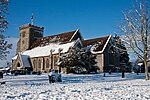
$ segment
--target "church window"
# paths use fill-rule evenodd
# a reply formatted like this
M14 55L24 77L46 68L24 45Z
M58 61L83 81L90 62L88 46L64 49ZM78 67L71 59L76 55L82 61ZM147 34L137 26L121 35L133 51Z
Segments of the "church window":
M46 68L49 68L49 59L47 59L46 62Z
M22 33L22 37L25 37L25 33L27 32L23 31Z
M17 63L17 67L20 67L20 63Z
M54 66L57 66L57 57L55 55L54 60Z
M41 68L41 60L39 58L38 67Z
M45 60L43 58L43 66L42 70L45 70L45 65L44 67L45 63Z

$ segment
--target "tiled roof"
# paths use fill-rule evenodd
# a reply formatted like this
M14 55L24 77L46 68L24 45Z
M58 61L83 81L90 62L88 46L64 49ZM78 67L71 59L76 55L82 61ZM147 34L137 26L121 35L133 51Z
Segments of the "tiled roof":
M59 42L64 43L65 41L65 43L70 41L70 40L74 34L75 34L76 30L75 31L67 32L63 33L50 36L40 38L36 38L38 39L32 44L31 48L39 46L49 45L47 44L51 43L55 43Z
M102 51L103 48L107 41L108 40L109 36L105 36L107 37L95 38L86 40L82 40L82 43L84 47L96 44L98 43L99 44L98 47L93 51Z

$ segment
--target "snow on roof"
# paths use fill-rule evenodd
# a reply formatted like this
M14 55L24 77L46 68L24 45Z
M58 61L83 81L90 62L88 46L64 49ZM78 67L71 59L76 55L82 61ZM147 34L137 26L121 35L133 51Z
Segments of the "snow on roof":
M0 71L9 70L11 68L9 67L2 67L4 68L0 68Z
M112 36L110 35L105 43L104 45L103 43L103 46L100 51L95 51L96 48L93 46L91 47L91 51L93 54L102 53L103 53L106 47Z
M27 67L31 67L31 66L28 59L29 59L29 56L20 54L22 65L23 68Z
M15 55L12 59L12 60L17 59L17 55Z
M68 51L70 47L73 47L75 42L74 40L74 42L70 42L65 44L56 43L52 43L46 46L40 47L36 47L30 50L28 50L24 52L21 53L21 55L26 55L27 58L27 56L31 58L33 57L48 56L50 55L50 50L53 50L52 54L56 54L59 53L59 49L62 49L61 53L64 53ZM17 57L16 56L11 59L16 59Z
M143 65L143 63L138 63L139 66Z
M66 32L62 33L49 36L38 38L37 39L32 45L31 48L38 47L39 46L43 46L44 44L44 46L48 44L46 43L54 43L58 42L65 43L71 41L69 40L73 40L72 39L77 32L79 30L73 30L75 31Z

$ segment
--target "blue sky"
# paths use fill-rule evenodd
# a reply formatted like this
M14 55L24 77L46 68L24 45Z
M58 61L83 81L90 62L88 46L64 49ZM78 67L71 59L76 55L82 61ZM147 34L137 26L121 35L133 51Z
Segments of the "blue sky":
M81 33L85 39L94 38L108 35L113 34L113 33L118 31L118 27L123 20L123 16L122 11L129 9L131 7L133 0L10 0L9 11L8 19L9 25L5 35L10 37L12 37L8 39L9 42L13 44L13 49L10 50L10 54L8 55L7 60L1 61L0 62L0 66L4 66L6 65L5 61L10 61L11 63L11 58L15 55L16 45L18 39L15 39L19 37L18 27L25 24L31 23L30 19L32 15L32 11L34 14L34 24L39 26L43 26L45 28L44 31L44 36L47 36L52 35L58 33L70 31L74 30L79 29Z
M7 29L6 36L14 37L18 37L18 27L25 24L30 23L31 23L30 18L32 14L33 11L34 15L34 24L39 26L43 26L45 29L44 35L46 36L58 33L74 30L79 28L84 38L89 39L87 38L92 38L104 36L112 34L118 30L117 27L123 20L123 18L122 11L127 9L131 7L132 0L11 0L11 2L9 6L9 12L10 14L8 16L9 28Z

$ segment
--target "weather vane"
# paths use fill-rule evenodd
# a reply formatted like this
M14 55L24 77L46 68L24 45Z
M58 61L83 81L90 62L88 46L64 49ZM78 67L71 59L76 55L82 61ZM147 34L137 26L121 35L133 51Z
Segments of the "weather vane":
M34 23L34 17L32 12L32 15L30 19L31 21L32 26Z

